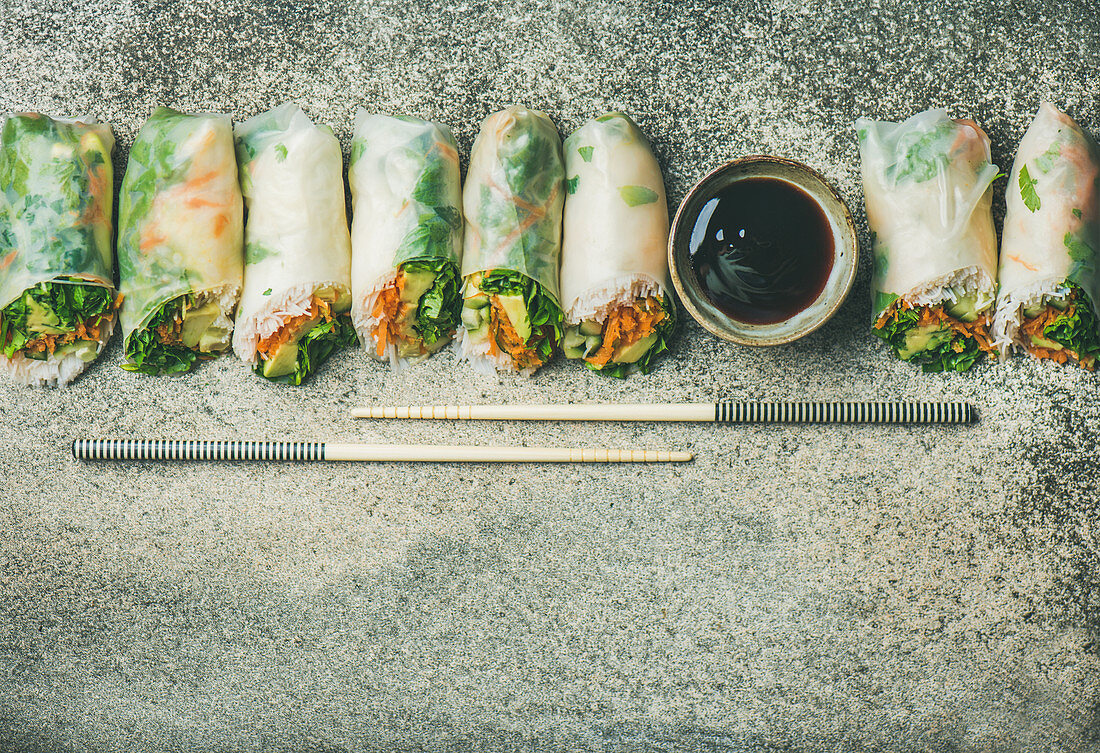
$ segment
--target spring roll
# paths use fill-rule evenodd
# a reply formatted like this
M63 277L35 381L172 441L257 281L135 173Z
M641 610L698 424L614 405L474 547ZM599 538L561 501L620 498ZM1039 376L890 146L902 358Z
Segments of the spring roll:
M423 360L452 340L461 309L459 275L462 246L461 184L457 147L448 127L409 117L373 116L360 108L355 125L349 179L353 200L352 243L352 318L361 341L372 355L396 368L409 362Z
M113 173L111 158L114 140L110 125L87 122L56 120L36 112L7 116L0 135L0 344L3 369L15 382L28 385L65 385L78 376L101 351L114 329L117 298L113 283L112 219Z
M564 169L557 129L545 114L514 105L486 118L473 147L463 194L463 207L466 220L462 273L464 278L461 330L457 347L460 358L469 360L477 371L491 374L496 369L517 371L528 376L549 360L562 335L559 277L561 247Z
M315 124L295 105L288 103L239 124L236 129L241 185L248 212L245 234L245 269L243 290L233 338L234 352L260 375L272 381L297 385L339 349L356 342L351 320L350 240L346 218L341 147L329 127Z
M630 118L614 111L588 122L566 139L563 147L566 175L561 284L566 323L562 343L565 357L584 360L590 369L621 378L633 370L648 373L656 356L667 350L667 341L674 325L674 308L669 292L667 253L669 222L662 174L645 137Z
M223 115L189 115L160 106L141 128L131 151L120 193L118 254L123 305L120 317L124 336L125 369L153 375L189 371L199 360L211 358L229 348L235 307L239 296L243 265L243 203L238 183L231 120Z
M1100 151L1095 140L1067 116L1045 101L1020 143L1006 194L1007 207L1000 263L1000 287L993 333L1003 354L1016 346L1039 358L1048 358L1060 363L1074 362L1093 370L1100 347L1097 300L1100 295L1100 276L1096 270L1100 259Z
M856 123L868 220L872 234L874 269L872 282L874 334L887 342L900 359L922 365L925 372L966 371L984 353L993 353L990 329L996 287L997 245L992 219L992 183L999 173L991 158L989 138L972 120L952 120L943 110L929 110L900 123L876 122L861 118Z

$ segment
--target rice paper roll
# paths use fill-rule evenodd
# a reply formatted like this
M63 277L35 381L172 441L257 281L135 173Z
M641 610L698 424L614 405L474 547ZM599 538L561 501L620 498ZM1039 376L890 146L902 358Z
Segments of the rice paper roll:
M410 361L422 360L450 342L457 327L461 305L459 267L462 249L461 181L457 147L448 127L415 118L369 114L361 108L356 120L348 178L353 198L352 243L352 317L357 333L370 354L396 368Z
M113 283L114 256L112 248L113 170L110 157L115 142L110 125L57 119L36 113L20 113L5 117L0 137L0 362L15 382L28 385L65 385L78 376L101 351L114 329L117 297Z
M1097 319L1100 278L1097 269L1100 253L1100 151L1095 140L1072 119L1044 101L1019 146L1006 193L1007 208L1000 261L1000 287L993 333L1003 353L1016 346L1037 357L1094 368L1100 347Z
M463 191L463 208L466 221L462 273L465 280L458 353L482 373L493 373L494 369L511 370L529 375L547 362L560 341L562 317L559 283L561 247L564 169L559 135L546 114L513 105L486 118L474 143Z
M983 352L993 352L990 327L996 290L997 244L992 218L992 184L999 171L991 161L990 142L983 130L971 120L952 120L943 110L928 110L901 123L879 122L861 119L856 122L868 221L872 232L874 271L872 282L874 333L888 343L900 359L920 364L925 372L968 370Z
M120 193L118 254L123 305L120 317L124 335L125 369L154 375L187 372L200 360L212 358L230 347L234 311L240 294L243 266L243 204L238 182L231 121L228 116L212 114L190 115L160 106L141 128L132 148Z
M328 126L314 124L295 104L287 103L237 125L236 133L241 185L247 208L244 285L233 338L234 352L261 376L276 382L299 385L337 350L356 342L351 322L350 241L345 210L342 155L339 143Z
M674 308L669 292L667 257L669 219L661 170L644 135L633 121L622 113L612 112L586 123L565 140L563 149L566 171L561 284L566 323L562 344L567 358L583 359L591 369L620 378L636 369L646 374L652 367L654 357L665 351L674 323Z

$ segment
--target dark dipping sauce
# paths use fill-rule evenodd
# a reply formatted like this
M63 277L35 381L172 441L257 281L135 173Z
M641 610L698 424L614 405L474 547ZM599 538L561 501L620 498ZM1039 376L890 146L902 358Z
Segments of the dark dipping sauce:
M689 247L692 267L701 288L712 303L733 319L750 324L771 324L783 321L807 308L822 292L834 262L834 239L830 224L820 205L802 189L786 181L773 178L747 178L732 183L706 202L695 220Z

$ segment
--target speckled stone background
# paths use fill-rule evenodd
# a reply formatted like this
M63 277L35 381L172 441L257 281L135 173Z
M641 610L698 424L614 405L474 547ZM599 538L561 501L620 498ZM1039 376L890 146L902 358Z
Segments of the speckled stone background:
M760 351L724 344L687 325L675 353L655 374L618 383L557 362L530 380L476 377L449 352L399 376L350 351L299 390L267 384L227 358L182 378L148 378L121 372L119 342L69 390L0 389L0 749L21 751L718 750L749 751L1091 751L1100 749L1100 559L1097 528L1099 376L1021 359L959 375L924 375L888 357L866 329L869 266L865 260L851 298L830 325L795 345ZM896 120L933 105L984 124L1003 170L1041 98L1049 98L1100 132L1100 11L1092 0L1019 0L981 5L910 0L804 2L475 2L283 3L0 0L0 109L96 115L116 125L118 177L137 129L156 104L248 116L291 98L335 129L347 149L356 106L447 121L466 152L484 115L514 101L546 110L565 133L608 108L629 111L654 141L674 206L697 177L730 157L764 151L800 159L822 171L850 202L867 244L852 123L859 114ZM982 408L982 423L971 428L354 424L345 409L363 403L710 400L967 398ZM699 457L679 467L78 464L67 455L74 436L131 436L688 447Z

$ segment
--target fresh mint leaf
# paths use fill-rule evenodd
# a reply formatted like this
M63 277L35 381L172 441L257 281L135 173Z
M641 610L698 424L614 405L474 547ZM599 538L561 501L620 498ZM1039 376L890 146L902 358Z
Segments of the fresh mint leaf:
M591 162L592 156L594 151L594 147L590 146L581 146L577 150L584 162L588 163Z

